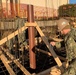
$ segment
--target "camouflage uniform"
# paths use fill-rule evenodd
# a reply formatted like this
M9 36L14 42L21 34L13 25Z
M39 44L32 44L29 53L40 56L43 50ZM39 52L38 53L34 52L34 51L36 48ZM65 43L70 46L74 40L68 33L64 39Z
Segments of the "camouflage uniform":
M70 64L69 65L68 69L64 72L65 73L61 75L76 75L76 28L72 28L70 32L65 36L64 40L66 51L66 58ZM57 45L55 46L59 48L61 45L58 41L56 44Z

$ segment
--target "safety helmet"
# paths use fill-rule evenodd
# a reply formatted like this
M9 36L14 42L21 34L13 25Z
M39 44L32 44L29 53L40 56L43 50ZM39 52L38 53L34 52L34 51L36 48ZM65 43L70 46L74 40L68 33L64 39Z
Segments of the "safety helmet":
M62 18L58 20L57 23L58 27L58 31L60 31L64 29L65 28L70 27L69 22L69 21L63 18Z

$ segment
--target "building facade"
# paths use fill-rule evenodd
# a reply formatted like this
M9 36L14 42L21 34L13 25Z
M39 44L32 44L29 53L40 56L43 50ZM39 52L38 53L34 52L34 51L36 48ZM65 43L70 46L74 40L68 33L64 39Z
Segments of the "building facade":
M11 17L11 15L15 17L17 15L23 18L23 17L27 17L27 5L30 4L34 6L34 14L35 18L43 18L41 17L46 18L47 17L48 18L53 17L57 17L58 15L58 11L57 11L59 6L65 4L69 4L69 0L2 0L2 7L3 11L2 9L3 13L4 18L5 17ZM12 1L12 3L10 6L10 2ZM8 16L7 15L8 13Z

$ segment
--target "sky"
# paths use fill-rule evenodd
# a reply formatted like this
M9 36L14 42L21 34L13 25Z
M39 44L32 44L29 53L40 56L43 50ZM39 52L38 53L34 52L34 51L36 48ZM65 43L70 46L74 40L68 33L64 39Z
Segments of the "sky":
M76 4L76 0L69 0L70 2L70 4Z

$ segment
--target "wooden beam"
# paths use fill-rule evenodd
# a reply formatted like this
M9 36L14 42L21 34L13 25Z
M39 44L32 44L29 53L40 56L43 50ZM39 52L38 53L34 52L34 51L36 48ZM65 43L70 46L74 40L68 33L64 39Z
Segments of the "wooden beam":
M19 60L14 60L14 63L22 70L25 75L31 75L22 65L17 61Z
M14 37L20 33L21 33L29 27L27 26L30 26L30 24L32 25L31 26L35 26L36 26L36 23L31 23L27 23L29 22L25 23L26 24L22 27L18 29L14 32L10 34L1 40L0 41L0 45L1 45Z
M0 41L0 45L1 45L14 37L20 33L27 29L26 24L25 25L17 30L6 37L1 40Z
M9 64L13 61L11 60L7 62ZM14 60L18 60L20 59L16 59Z
M25 75L32 75L25 69L26 68L17 61L19 60L14 60L14 59L15 57L7 51L9 50L7 49L6 49L2 47L1 47L4 52L11 58L12 61L13 59L13 61L22 71ZM12 75L13 75L13 74L12 73Z
M7 62L8 62L8 61L4 54L0 54L2 55L0 57L2 61L10 75L17 75L15 73ZM1 52L1 51L0 50L0 52Z
M63 73L64 69L62 66L62 63L59 58L54 51L53 48L49 43L47 39L43 33L38 25L37 24L36 28L40 35L42 39L51 53L54 58L54 59L60 68L61 68L61 69Z

